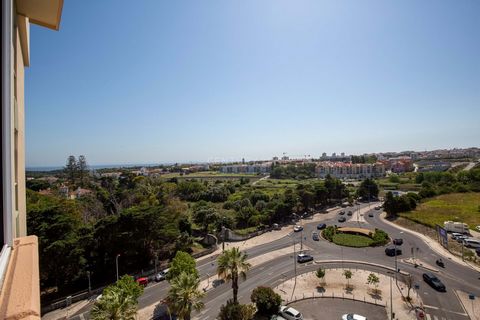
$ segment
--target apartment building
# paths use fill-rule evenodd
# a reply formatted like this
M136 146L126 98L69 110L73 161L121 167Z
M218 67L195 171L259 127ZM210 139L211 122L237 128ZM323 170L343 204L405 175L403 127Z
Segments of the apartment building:
M267 163L263 163L248 165L247 164L231 165L222 166L219 170L223 173L247 173L251 174L262 173L270 173L272 164L269 162Z
M0 236L2 243L0 258L0 319L40 319L40 302L38 248L37 236L27 236L26 216L24 119L24 68L29 66L30 56L30 23L58 31L64 0L2 0L2 94L1 133L2 146L1 151L1 187L2 199L1 203Z
M323 162L319 162L316 167L316 175L320 178L324 178L329 175L336 178L343 179L361 179L370 178L381 177L385 176L385 169L384 165L380 163L370 164L357 164L341 162L334 162L327 161Z

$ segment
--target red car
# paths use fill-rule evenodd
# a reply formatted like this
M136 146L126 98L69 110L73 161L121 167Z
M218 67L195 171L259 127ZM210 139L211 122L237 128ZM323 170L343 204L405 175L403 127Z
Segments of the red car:
M144 277L140 278L139 277L136 281L138 284L143 286L146 287L148 283L148 278Z

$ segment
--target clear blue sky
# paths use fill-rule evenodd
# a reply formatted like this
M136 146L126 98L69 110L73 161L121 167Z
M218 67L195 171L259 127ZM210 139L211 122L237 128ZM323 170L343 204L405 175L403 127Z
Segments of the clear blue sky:
M480 138L480 0L449 1L283 1L279 0L223 1L83 1L65 0L60 31L56 32L35 26L31 29L31 65L26 74L26 120L27 166L63 165L69 154L85 154L90 164L145 163L270 158L275 155L319 155L323 152L354 153L479 146Z

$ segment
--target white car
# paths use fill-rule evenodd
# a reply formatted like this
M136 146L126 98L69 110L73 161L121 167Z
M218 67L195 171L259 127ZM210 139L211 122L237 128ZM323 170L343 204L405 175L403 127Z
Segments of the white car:
M342 320L367 320L367 318L363 316L356 314L345 314L342 316Z
M164 269L166 270L161 271L155 275L155 281L158 282L165 280L168 272L168 269Z
M293 232L299 232L303 230L304 228L302 226L298 225L296 225L293 230L295 231Z
M303 320L303 316L300 312L295 309L291 307L285 306L281 306L280 311L280 315L286 319L289 320Z

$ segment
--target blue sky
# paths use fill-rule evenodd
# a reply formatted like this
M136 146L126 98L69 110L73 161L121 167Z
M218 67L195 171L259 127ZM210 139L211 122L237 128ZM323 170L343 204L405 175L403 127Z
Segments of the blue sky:
M31 32L31 65L26 72L26 128L27 166L63 165L69 154L85 154L90 164L145 163L247 159L267 159L281 154L319 156L322 152L355 153L480 146L480 2L475 0L453 1L286 1L278 0L224 1L81 1L65 0L60 32L33 26Z

